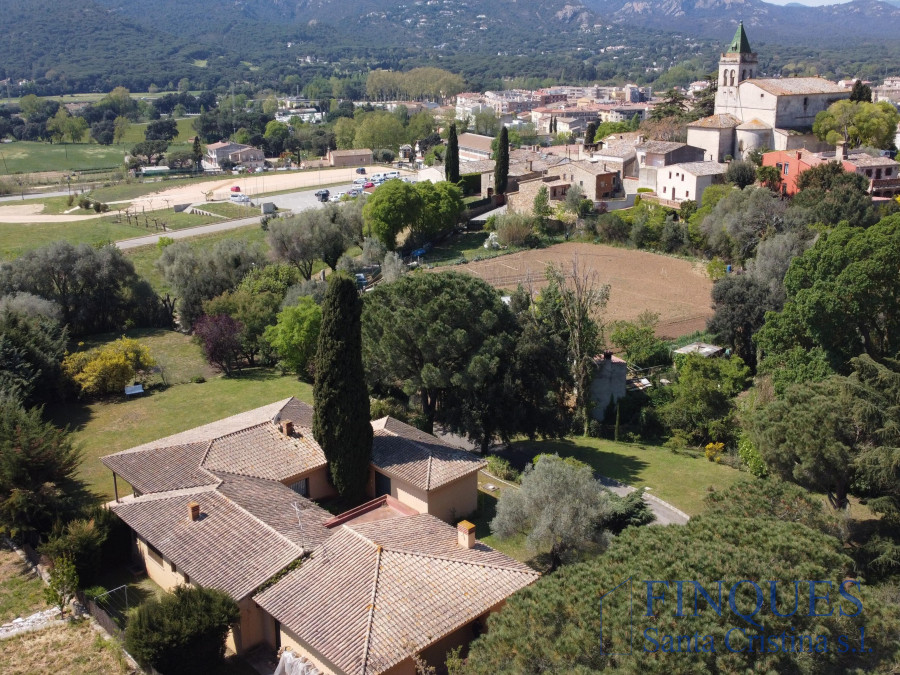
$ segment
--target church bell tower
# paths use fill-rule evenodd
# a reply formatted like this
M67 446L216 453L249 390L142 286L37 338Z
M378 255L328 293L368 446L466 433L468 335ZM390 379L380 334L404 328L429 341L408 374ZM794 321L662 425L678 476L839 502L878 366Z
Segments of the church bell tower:
M740 82L756 77L758 65L757 54L752 52L741 21L726 52L722 54L719 62L718 79L718 86L715 105L717 113L729 111L738 105L737 86Z

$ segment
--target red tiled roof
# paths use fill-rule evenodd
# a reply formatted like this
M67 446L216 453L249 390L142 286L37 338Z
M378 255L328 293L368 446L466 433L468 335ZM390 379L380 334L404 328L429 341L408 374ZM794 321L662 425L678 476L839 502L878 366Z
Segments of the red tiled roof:
M269 421L214 439L210 444L208 452L203 462L204 468L214 471L218 470L243 475L279 481L326 465L326 459L320 446L309 436L297 430L289 437L280 431Z
M385 473L398 478L426 491L434 489L477 471L486 466L486 462L473 454L455 447L435 437L387 416L372 423L374 431L372 458L372 464Z
M301 548L218 492L206 489L129 498L110 508L142 537L148 541L200 586L220 589L238 600L250 594L263 583L302 554ZM201 518L194 522L188 518L188 504L193 501L200 504Z
M342 671L356 675L383 672L415 652L421 650L478 617L516 591L534 582L540 575L524 565L478 542L472 550L458 546L456 529L427 514L354 525L343 525L302 567L254 598L259 605Z
M200 466L208 446L207 442L196 442L137 452L124 452L104 457L103 461L106 466L116 473L126 478L136 491L150 493L216 484L218 479Z

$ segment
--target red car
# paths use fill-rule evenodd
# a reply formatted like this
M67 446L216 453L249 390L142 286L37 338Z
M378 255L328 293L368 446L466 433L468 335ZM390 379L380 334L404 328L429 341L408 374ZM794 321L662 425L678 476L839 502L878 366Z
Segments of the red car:
M234 186L229 190L234 193L239 193L241 190L242 189L238 186Z
M375 187L374 183L370 181L368 182L367 182L362 186L365 188L370 188Z

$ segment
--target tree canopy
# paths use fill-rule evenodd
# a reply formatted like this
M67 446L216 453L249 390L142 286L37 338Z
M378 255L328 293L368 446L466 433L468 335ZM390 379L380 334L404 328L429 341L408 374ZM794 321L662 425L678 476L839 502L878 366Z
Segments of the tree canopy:
M340 274L331 276L322 306L322 316L315 362L313 435L321 447L328 463L332 480L340 495L354 500L363 498L368 478L368 470L372 449L373 430L369 422L369 400L362 357L361 304L355 280Z
M842 142L851 147L865 145L880 148L888 148L892 145L900 115L890 102L884 101L875 104L861 100L839 100L832 104L828 109L817 114L813 126L813 131L819 139L833 145Z

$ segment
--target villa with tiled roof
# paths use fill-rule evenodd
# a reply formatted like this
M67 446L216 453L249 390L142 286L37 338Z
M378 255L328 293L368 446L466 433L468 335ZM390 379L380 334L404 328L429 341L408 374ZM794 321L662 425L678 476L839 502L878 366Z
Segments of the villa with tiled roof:
M373 500L336 518L312 501L334 496L324 454L312 435L313 407L291 398L101 458L113 472L116 498L109 506L133 531L133 552L146 568L148 576L168 591L184 583L224 590L239 603L241 621L229 636L229 647L239 653L262 642L276 648L282 644L294 644L295 652L321 665L320 672L404 672L411 653L429 649L433 652L471 638L474 626L515 590L537 578L529 568L475 541L473 525L464 524L465 538L451 525L477 508L477 473L486 463L474 455L390 417L372 422L374 437L367 491ZM397 575L408 571L409 593L396 600L434 611L437 616L410 615L401 632L380 613L377 625L386 627L371 634L371 646L359 645L359 652L372 650L360 670L358 653L334 655L333 644L349 644L341 636L347 626L339 621L324 638L269 612L253 594L292 563L312 554L301 570L320 570L316 588L334 591L319 602L334 602L335 617L355 610L358 598L346 596L368 564L359 559L358 537L371 538L363 548L388 547L378 569L390 562ZM461 572L469 573L469 582L488 589L435 595L427 576L432 571L452 588ZM281 581L259 597L278 598L278 611L295 616L309 611L303 597L275 592ZM133 494L121 497L118 477L132 485ZM384 585L382 606L387 608L392 595ZM298 604L294 609L286 608L293 596Z

